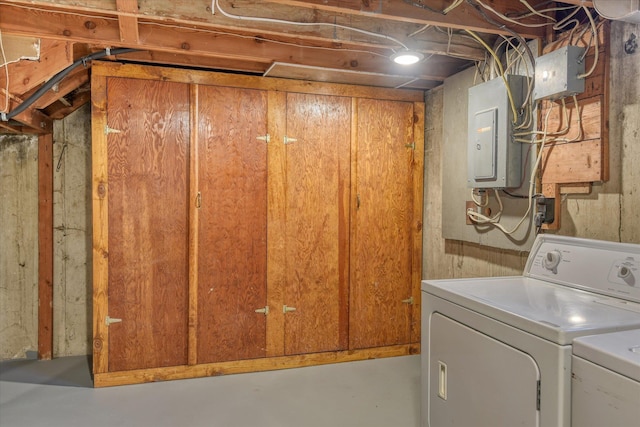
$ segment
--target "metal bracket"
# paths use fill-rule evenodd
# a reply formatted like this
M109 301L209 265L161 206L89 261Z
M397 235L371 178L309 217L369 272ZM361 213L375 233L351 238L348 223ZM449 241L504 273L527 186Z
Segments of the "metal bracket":
M112 318L108 316L106 316L105 320L105 324L108 326L114 323L118 323L122 322L122 319L116 318Z
M290 307L286 305L283 305L283 313L287 314L285 313L296 311L296 308L294 307Z
M271 142L270 141L270 134L267 133L267 134L263 136L259 136L255 138L258 140L263 141L267 143Z
M258 313L264 314L265 316L269 314L269 306L265 306L264 308L256 309L255 312Z
M105 125L104 134L107 135L113 133L115 133L118 134L123 132L120 130L111 128L107 125Z
M297 142L297 140L296 138L292 138L285 136L284 135L283 140L284 144L289 144L295 142Z
M401 302L405 304L413 305L414 304L414 300L413 296L407 299L402 300Z

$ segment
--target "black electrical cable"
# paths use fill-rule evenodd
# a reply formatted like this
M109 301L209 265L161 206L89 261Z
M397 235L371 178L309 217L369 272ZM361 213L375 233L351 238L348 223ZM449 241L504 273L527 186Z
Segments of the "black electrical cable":
M139 51L139 49L123 48L118 48L114 49L107 49L87 55L77 60L66 68L59 72L50 79L34 93L13 110L6 113L0 113L0 121L8 121L25 110L51 88L58 83L75 68L81 64L86 67L88 61L99 59L107 56L116 55Z

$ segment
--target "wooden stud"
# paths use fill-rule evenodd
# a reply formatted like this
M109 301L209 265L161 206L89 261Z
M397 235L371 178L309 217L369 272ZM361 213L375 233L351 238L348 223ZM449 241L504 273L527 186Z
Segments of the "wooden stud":
M199 165L198 161L199 133L199 119L198 114L199 108L198 85L190 85L190 159L189 210L190 214L189 229L189 291L188 314L188 364L193 365L197 364L198 358L197 346L198 324L198 266L199 244L198 240L199 218L199 206L196 205L199 189Z
M108 311L108 232L108 169L107 138L105 131L107 124L107 116L106 112L107 104L106 94L107 90L107 77L93 74L92 79L92 197L93 221L93 373L96 374L108 372L109 360L109 346L108 327L105 322Z
M414 105L414 125L413 132L415 148L414 147L413 168L413 222L412 245L412 263L411 292L414 302L412 307L411 328L411 335L410 342L415 343L419 343L421 338L421 290L422 268L422 256L423 204L424 156L425 112L425 104L417 101Z
M286 227L286 203L285 196L286 178L285 174L286 158L285 145L281 142L286 134L286 93L269 91L267 108L268 112L267 127L271 140L268 144L268 172L267 191L268 195L267 214L267 276L267 304L270 308L270 314L266 316L267 342L266 356L279 356L284 354L285 349L284 324L285 320L282 308L285 303L284 299L286 276L286 249L285 245Z
M118 12L123 12L128 15L122 14L118 15L118 19L120 34L120 39L122 43L129 44L139 44L138 17L129 15L128 14L138 14L138 0L116 0L116 5Z
M53 165L53 141L52 134L44 134L39 137L38 158L38 284L38 358L42 360L51 360L53 351Z

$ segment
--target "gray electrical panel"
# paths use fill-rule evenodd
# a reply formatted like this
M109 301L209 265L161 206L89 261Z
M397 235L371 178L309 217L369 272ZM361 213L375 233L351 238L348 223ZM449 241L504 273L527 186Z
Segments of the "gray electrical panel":
M544 55L536 58L535 65L535 75L534 98L536 100L545 99L554 100L578 94L584 92L585 88L585 79L577 77L585 72L585 63L582 59L585 49L581 47L568 45Z
M504 79L500 77L469 88L468 97L468 130L467 169L468 173L467 186L471 188L511 188L520 186L522 179L522 144L514 140L513 132L514 126L513 113ZM528 78L520 75L506 75L506 80L511 92L516 109L519 110L524 100L528 86ZM525 132L526 128L518 131Z

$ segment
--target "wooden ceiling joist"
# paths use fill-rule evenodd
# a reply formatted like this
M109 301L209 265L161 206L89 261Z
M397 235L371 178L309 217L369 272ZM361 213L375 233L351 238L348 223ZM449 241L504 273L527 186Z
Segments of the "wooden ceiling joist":
M103 8L97 8L97 1L85 3L95 7L72 7L63 2L34 1L32 9L40 12L81 13L96 13L96 19L116 20L119 24L120 44L136 48L138 43L127 42L122 29L122 18L138 17L138 32L142 22L168 25L186 28L232 33L236 32L240 36L261 36L265 38L285 35L290 40L293 36L299 44L324 42L333 45L343 45L347 48L359 49L384 48L390 53L389 48L399 48L397 44L377 38L339 28L323 27L301 27L231 19L219 13L213 15L199 2L172 2L166 1L140 2L138 14L105 8L110 2L102 2ZM286 16L288 20L303 22L335 23L389 36L398 39L407 41L407 35L420 29L422 24L407 22L377 20L370 17L347 14L336 17L335 13L273 4L266 7L253 1L237 0L233 2L233 10L249 15L256 14L269 18ZM473 60L481 60L484 56L484 52L480 46L454 33L449 35L431 34L431 42L419 41L418 46L413 46L427 55L434 54L438 55L448 52L455 56ZM80 33L86 33L96 29L97 21L86 18L83 24L90 28L85 29L79 28ZM78 32L69 27L66 33L72 36ZM138 42L143 45L147 42L138 35ZM100 37L100 31L96 30L93 38Z
M509 33L504 28L500 28L486 21L476 12L472 6L465 2L447 14L433 12L424 8L417 7L407 2L395 0L353 1L332 0L266 0L266 2L328 11L397 21L405 23L410 22L426 25L432 25L463 30L467 29L483 33L508 35ZM510 0L491 0L491 7L503 13L526 13L527 9L521 2ZM544 27L534 28L505 23L506 26L512 28L526 38L536 38L544 36ZM443 11L452 1L430 1L431 7ZM543 22L541 17L533 16L523 22L534 24ZM495 20L500 21L498 17L492 16Z
M153 22L139 21L139 39L145 49L160 52L222 58L238 61L261 62L265 63L265 69L273 62L304 63L308 65L394 74L408 73L388 60L389 48L361 50L359 45L351 43L343 43L337 48L334 41L307 41L308 46L292 46L285 36L272 36L259 39L249 34L231 33L225 30L193 29L162 25ZM106 17L90 17L50 10L14 7L5 3L0 3L0 28L5 32L12 34L29 34L44 38L63 38L68 41L89 43L105 46L122 46L118 19ZM443 63L433 60L421 64L420 69L414 69L410 72L421 79L441 81L448 76L450 65L456 61L446 57ZM123 47L140 47L132 43ZM340 51L344 56L336 55L336 51Z

